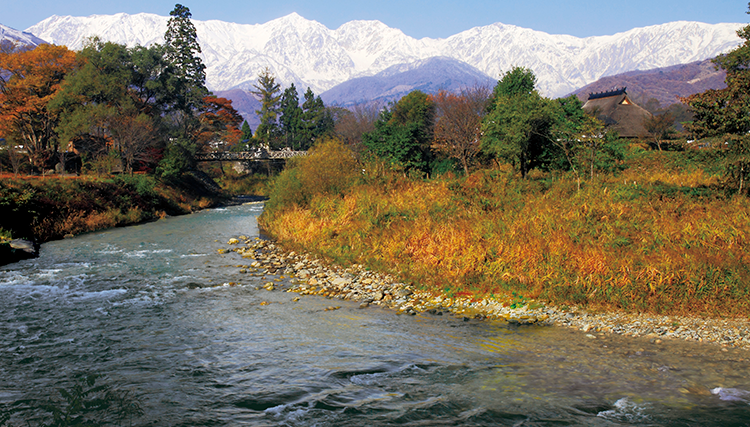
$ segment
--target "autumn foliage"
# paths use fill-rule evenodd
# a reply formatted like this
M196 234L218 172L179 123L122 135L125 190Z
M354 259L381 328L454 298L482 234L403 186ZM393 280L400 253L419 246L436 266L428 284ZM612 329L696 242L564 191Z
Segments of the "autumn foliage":
M47 105L61 89L61 83L67 74L78 66L80 62L75 53L62 46L43 44L32 50L21 49L15 52L0 51L0 69L4 75L0 80L0 131L5 135L15 135L18 141L24 145L34 166L42 170L58 143L55 132L55 128L58 122L59 114L48 109Z

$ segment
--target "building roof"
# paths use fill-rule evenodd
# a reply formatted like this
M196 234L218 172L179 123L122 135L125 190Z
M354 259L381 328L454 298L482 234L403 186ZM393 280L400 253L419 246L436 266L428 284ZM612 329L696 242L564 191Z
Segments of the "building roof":
M583 108L588 114L592 114L604 123L608 127L617 131L621 137L632 138L645 136L649 132L645 129L644 122L647 118L651 118L652 114L630 100L626 92L626 88L623 88L605 92L593 93L589 95L588 101L584 104Z

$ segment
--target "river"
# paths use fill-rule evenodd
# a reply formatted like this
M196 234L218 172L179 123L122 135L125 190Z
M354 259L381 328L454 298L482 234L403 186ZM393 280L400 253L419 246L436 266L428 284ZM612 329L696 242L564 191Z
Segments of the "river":
M60 391L75 390L77 378L87 374L101 375L95 382L137 402L142 412L123 419L122 425L155 426L280 426L591 425L750 425L750 355L740 350L721 351L717 346L666 340L661 345L642 339L600 335L593 339L581 332L558 327L522 326L425 314L410 316L375 307L360 309L358 302L334 301L339 310L326 310L333 302L317 295L294 300L296 294L260 288L268 279L242 274L238 265L249 263L235 254L218 255L230 237L259 235L256 219L263 207L258 203L204 211L136 226L92 233L43 245L40 258L0 267L0 425L39 425L52 422L53 407L69 409Z

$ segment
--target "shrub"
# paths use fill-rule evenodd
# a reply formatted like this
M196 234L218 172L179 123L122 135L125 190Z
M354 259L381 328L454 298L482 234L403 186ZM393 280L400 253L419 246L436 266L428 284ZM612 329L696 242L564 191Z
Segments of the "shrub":
M349 188L355 184L360 174L357 161L353 153L340 141L336 139L326 139L312 148L305 157L290 159L285 170L272 182L266 207L269 212L281 210L294 206L307 206L314 195L324 194L334 196L341 196Z

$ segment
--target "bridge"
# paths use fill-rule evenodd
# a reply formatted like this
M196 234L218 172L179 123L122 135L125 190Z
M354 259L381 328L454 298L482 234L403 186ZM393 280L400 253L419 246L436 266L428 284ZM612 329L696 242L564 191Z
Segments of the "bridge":
M195 155L195 160L200 162L205 161L258 161L269 160L288 159L294 157L306 156L307 152L305 151L295 151L289 150L271 151L262 149L252 151L234 152L223 151L219 152L199 153Z

